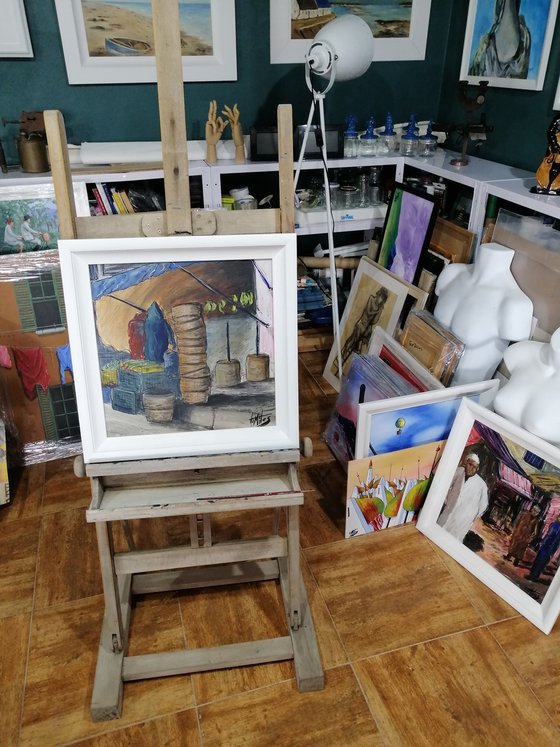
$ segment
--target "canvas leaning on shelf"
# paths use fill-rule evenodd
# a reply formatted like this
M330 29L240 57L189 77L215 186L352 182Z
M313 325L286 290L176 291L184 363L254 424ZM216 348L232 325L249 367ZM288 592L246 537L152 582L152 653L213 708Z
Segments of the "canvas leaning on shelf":
M294 234L171 237L59 241L84 460L92 462L298 448L296 269L296 239Z
M362 256L355 275L341 320L339 328L342 365L342 375L347 371L352 353L363 353L367 351L373 330L377 327L384 329L391 335L396 329L407 299L411 295L416 308L423 308L427 298L427 293L401 280L368 258ZM341 377L338 370L338 357L335 342L330 352L323 374L324 378L339 392Z
M443 388L443 384L429 372L427 368L403 348L397 340L380 327L375 327L367 351L368 355L376 355L406 380L410 382L419 391L433 390Z
M461 404L440 463L417 523L418 529L542 631L550 634L560 611L560 576L556 560L560 542L560 450L466 398ZM477 472L464 481L469 461L471 473L478 462Z
M425 310L411 311L407 318L400 336L400 342L405 349L426 367L437 378L445 385L449 385L464 350L464 344L447 328L439 323L431 313Z

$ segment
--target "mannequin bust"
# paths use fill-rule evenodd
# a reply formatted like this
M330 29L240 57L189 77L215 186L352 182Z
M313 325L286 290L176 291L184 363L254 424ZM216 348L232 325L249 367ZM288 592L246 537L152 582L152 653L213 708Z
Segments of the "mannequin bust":
M513 250L496 243L489 243L480 245L474 264L450 264L440 273L435 291L438 298L434 311L435 318L450 329L466 346L453 378L453 384L471 383L492 378L510 341L528 340L531 330L533 303L519 287L509 269L514 255Z
M509 347L504 354L504 362L510 373L510 378L497 393L493 405L497 413L556 446L560 446L560 328L554 332L549 343L530 341L519 342Z

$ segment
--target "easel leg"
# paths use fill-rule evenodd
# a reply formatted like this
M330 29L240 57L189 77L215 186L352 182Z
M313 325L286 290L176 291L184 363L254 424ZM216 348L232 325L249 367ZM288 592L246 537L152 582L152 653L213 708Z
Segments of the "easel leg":
M300 589L301 583L299 535L299 506L291 506L287 508L287 545L288 549L287 556L288 572L289 616L290 627L294 630L297 630L301 622L301 596Z

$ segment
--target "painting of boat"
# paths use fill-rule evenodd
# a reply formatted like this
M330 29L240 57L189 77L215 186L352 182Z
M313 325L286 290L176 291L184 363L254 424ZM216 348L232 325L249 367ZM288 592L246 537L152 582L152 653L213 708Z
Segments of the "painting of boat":
M147 42L125 37L109 37L105 39L105 47L107 52L112 55L120 55L135 56L149 54L152 52L152 46Z
M328 0L293 0L292 5L292 38L308 39L312 39L321 28L327 23L335 19L335 15Z

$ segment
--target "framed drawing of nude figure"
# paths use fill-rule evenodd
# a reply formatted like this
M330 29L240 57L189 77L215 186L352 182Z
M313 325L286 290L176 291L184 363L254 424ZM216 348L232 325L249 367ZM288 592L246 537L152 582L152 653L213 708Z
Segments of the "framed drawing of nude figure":
M470 0L460 78L474 84L486 80L490 86L533 90L542 90L548 62L558 7L558 0Z
M151 0L131 3L125 3L109 0L55 0L57 14L69 84L132 83L156 81ZM178 5L183 61L183 81L188 82L230 80L237 80L236 56L235 0L211 0L199 3L179 0Z

